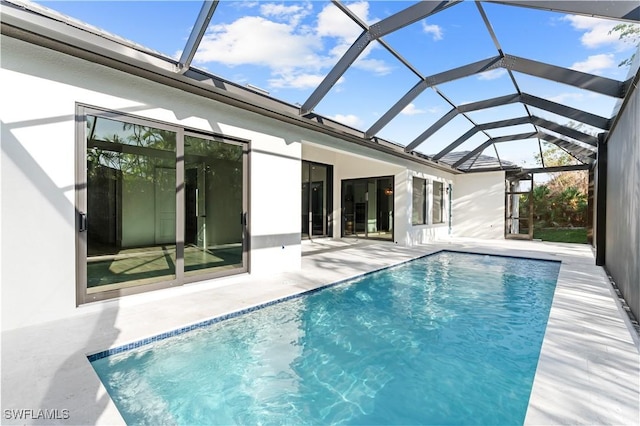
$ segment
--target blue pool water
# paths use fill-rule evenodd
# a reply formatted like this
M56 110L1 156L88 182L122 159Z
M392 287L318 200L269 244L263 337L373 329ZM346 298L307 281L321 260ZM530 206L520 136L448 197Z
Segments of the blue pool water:
M341 284L131 350L93 361L93 366L128 424L369 424L396 425L400 424L511 425L523 423L560 264L555 262L443 252Z

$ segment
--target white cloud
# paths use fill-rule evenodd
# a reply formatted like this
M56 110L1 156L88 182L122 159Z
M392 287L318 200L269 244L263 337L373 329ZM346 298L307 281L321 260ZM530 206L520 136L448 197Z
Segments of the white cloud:
M570 68L575 70L580 71L587 73L596 73L596 74L600 71L616 67L613 54L600 54L589 56L585 61L575 62Z
M252 8L256 7L261 3L258 1L251 1L247 0L247 1L236 2L230 3L234 6L232 7L241 8Z
M386 75L392 72L392 67L385 62L381 60L375 59L370 59L362 58L354 62L353 66L367 71L370 71L379 76Z
M581 93L561 93L554 96L548 97L545 98L550 101L558 103L563 103L568 100L576 100L576 101L584 99L585 95Z
M412 116L410 115L416 115L426 113L427 111L420 109L416 108L416 107L413 103L409 103L401 112L400 114Z
M316 32L320 37L330 37L335 39L335 46L329 50L329 55L333 58L330 62L332 65L344 54L363 31L354 21L332 4L329 4L319 13ZM354 63L353 67L372 72L377 75L385 75L390 73L393 69L385 61L378 59L368 59L369 53L379 46L376 44L369 44ZM369 14L369 2L359 1L361 2L351 3L346 5L349 9L361 19L368 24L372 23Z
M318 17L316 32L320 37L330 37L335 39L335 45L329 51L329 55L333 58L330 62L332 65L344 54L364 30L353 21L353 20L332 4L329 4L323 8ZM376 44L370 44L360 55L353 65L354 67L373 72L378 75L385 75L390 73L392 69L386 62L378 59L367 59L372 50L379 46ZM347 4L347 7L361 19L368 24L372 21L369 16L369 3L361 1L355 3Z
M312 5L308 3L306 4L299 4L289 5L270 3L265 3L260 6L260 10L262 15L276 19L279 19L287 22L294 26L296 26L302 19L310 14L312 10Z
M424 20L422 23L423 31L428 34L432 35L434 41L441 40L442 40L443 36L442 28L440 26L433 24L429 25Z
M584 33L581 37L581 43L588 48L596 48L604 46L611 45L619 51L625 50L633 46L619 39L619 35L615 33L611 34L609 33L617 23L606 20L585 16L568 15L561 19L570 22L573 28Z
M361 119L355 115L351 114L344 115L340 114L337 114L333 116L329 116L329 118L346 125L356 128L361 127L362 123Z
M340 39L345 43L349 45L353 43L356 39L363 31L356 23L333 4L327 4L318 15L317 27L316 30L318 35L322 37L334 37ZM349 9L369 25L369 6L368 2L359 2L346 5Z
M329 51L329 55L334 58L340 58L348 49L351 45L353 43L348 43L343 40L341 40Z
M299 89L316 88L322 81L325 75L317 74L306 74L302 73L298 74L290 73L282 73L276 77L268 80L270 87L278 89L279 88L288 88Z
M232 66L246 64L263 65L275 70L280 70L295 67L300 67L303 63L305 68L319 67L324 60L316 52L322 48L321 41L313 36L295 33L294 27L288 24L274 22L261 17L251 16L245 16L232 23L212 26L202 40L199 51L195 58L199 62L206 62L213 61Z
M379 48L379 44L369 44L352 65L354 68L358 68L367 71L371 72L376 75L381 76L389 74L394 68L386 62L382 60L378 59L369 59L368 57L371 52L376 49Z
M322 80L328 69L332 67L361 33L362 29L336 7L332 4L325 5L315 21L310 20L313 7L311 2L303 3L259 3L261 16L244 16L230 23L223 23L210 26L201 43L194 62L201 66L209 62L217 62L230 67L248 65L267 67L270 71L269 88L284 88L305 89L317 86ZM384 60L367 58L376 45L370 44L352 66L378 75L386 75L392 71L392 67ZM369 6L367 2L360 1L346 5L365 22L369 22Z
M507 70L503 68L498 68L496 69L495 69L478 74L478 79L481 80L492 80L497 79L501 77L507 73Z

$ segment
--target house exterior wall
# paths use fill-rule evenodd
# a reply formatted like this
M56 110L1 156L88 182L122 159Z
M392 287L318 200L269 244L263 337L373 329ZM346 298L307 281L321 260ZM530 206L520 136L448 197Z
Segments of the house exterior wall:
M220 134L249 141L248 201L249 223L249 274L271 274L301 268L301 159L333 165L333 237L340 237L341 180L385 176L394 176L394 239L397 244L408 246L448 237L449 199L445 194L445 224L415 226L411 225L413 176L442 182L445 188L455 183L455 175L309 130L226 105L96 64L3 36L0 87L5 100L0 105L0 118L2 122L1 192L2 308L2 330L9 330L63 318L100 308L99 303L76 306L76 231L75 180L77 131L76 116L78 103L195 130Z
M505 172L476 173L465 175L456 175L455 186L453 190L453 237L466 237L486 239L504 239L505 203Z
M334 166L333 196L333 237L338 239L341 235L341 180L371 177L394 176L394 242L400 245L410 246L448 237L448 224L449 210L448 195L445 194L444 223L412 226L412 177L416 176L426 179L430 182L437 180L442 182L446 188L453 181L454 175L427 166L423 166L400 159L381 153L368 153L366 157L357 153L350 153L339 150L329 141L325 141L327 145L322 145L322 138L313 143L303 140L302 156L304 160L327 164ZM431 192L427 193L427 211L431 210Z
M608 139L608 154L606 200L606 223L605 266L622 293L626 301L636 318L640 318L640 90L632 85L633 94L623 110L619 114L619 120Z

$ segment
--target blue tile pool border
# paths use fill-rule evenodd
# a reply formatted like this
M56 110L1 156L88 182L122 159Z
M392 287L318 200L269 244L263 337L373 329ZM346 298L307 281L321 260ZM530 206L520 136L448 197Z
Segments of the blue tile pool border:
M496 254L491 254L461 250L447 249L440 250L366 272L359 275L353 276L308 290L266 302L236 311L211 318L150 337L142 339L126 344L105 350L86 355L90 363L106 357L124 352L144 346L198 329L207 327L214 324L250 313L276 304L299 298L336 286L352 281L360 279L364 277L387 269L394 268L409 262L444 253L454 253L496 257L561 263L561 260L551 259L544 259L510 255Z

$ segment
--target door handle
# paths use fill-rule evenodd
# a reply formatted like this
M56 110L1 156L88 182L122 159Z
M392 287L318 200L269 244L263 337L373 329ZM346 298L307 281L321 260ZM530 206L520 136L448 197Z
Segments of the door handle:
M79 227L79 232L86 232L88 228L87 220L87 216L86 213L80 212L78 213Z

